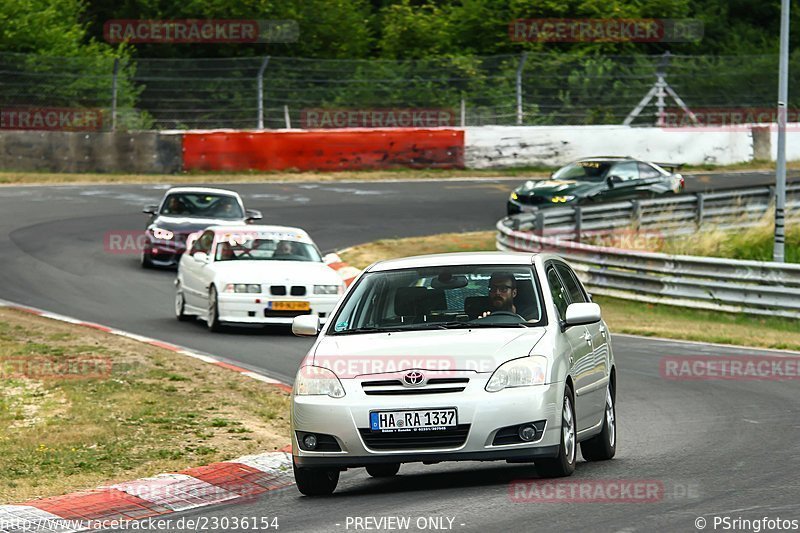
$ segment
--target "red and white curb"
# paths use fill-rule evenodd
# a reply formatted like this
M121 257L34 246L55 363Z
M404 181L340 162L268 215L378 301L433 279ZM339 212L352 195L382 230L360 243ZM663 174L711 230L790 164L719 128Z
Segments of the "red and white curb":
M337 253L331 253L326 255L324 259L328 266L337 272L344 281L348 287L352 282L361 272L361 270L351 266L345 262L343 262Z
M109 528L127 528L123 522L162 516L185 510L249 498L294 484L291 454L287 447L282 451L242 457L238 459L189 469L173 474L165 474L50 498L41 499L17 505L0 505L0 532L45 531L62 533Z

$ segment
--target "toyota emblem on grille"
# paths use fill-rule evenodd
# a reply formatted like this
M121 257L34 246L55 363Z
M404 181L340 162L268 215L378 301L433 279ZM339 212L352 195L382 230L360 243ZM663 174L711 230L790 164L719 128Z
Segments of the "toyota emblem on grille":
M403 381L405 385L410 386L418 386L423 384L424 378L423 374L418 371L413 371L406 373L403 377Z

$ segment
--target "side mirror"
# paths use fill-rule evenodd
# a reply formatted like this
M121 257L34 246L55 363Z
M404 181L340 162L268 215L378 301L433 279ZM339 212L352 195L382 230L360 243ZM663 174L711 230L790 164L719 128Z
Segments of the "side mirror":
M248 222L259 220L261 220L263 217L261 212L257 210L246 209L245 212L246 215L245 220Z
M292 331L295 336L317 336L321 328L321 327L318 315L299 315L294 318L292 324Z
M192 257L197 261L203 263L207 263L209 262L209 258L207 253L200 251L194 253Z
M324 263L329 265L334 263L338 263L342 262L342 260L338 254L334 253L327 253L323 258Z
M599 322L601 319L601 311L599 305L592 303L574 303L569 305L566 311L566 317L565 322L567 326L584 325Z
M158 206L156 205L146 205L143 209L143 213L152 215L156 215Z

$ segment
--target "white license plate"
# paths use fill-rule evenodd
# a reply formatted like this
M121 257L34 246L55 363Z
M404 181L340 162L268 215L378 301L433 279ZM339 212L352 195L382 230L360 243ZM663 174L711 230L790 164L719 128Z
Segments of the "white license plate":
M425 431L447 429L458 425L456 408L447 408L443 409L417 410L387 411L370 411L370 428L374 431L413 431L420 430Z

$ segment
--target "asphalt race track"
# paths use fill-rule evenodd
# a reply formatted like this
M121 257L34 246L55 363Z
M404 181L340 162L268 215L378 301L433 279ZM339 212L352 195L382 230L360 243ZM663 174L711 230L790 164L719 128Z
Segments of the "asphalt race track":
M604 463L579 463L573 482L654 482L663 488L657 501L632 503L549 503L512 501L511 481L535 478L531 466L500 463L451 463L432 466L404 465L398 478L373 481L361 470L346 471L333 498L305 499L292 486L243 503L183 512L174 516L276 516L283 531L355 531L354 517L410 517L413 531L419 518L438 517L446 528L458 531L558 531L584 529L594 531L696 531L695 519L704 516L711 531L713 516L800 519L800 451L800 407L798 381L675 381L659 376L660 357L697 355L718 356L767 354L759 351L618 336L613 344L618 366L619 445L615 460ZM237 364L289 382L311 341L294 337L285 330L233 328L216 336L207 332L204 323L178 323L172 313L174 271L140 269L137 254L111 253L104 249L104 236L111 231L142 231L145 220L141 206L158 201L167 185L0 187L0 298L134 332L221 356ZM241 193L248 207L263 210L265 222L297 225L306 229L325 252L380 238L491 229L504 212L507 193L522 180L516 178L406 182L224 185ZM769 184L773 176L750 172L721 176L699 175L686 178L689 191Z

